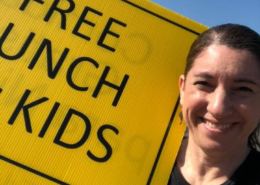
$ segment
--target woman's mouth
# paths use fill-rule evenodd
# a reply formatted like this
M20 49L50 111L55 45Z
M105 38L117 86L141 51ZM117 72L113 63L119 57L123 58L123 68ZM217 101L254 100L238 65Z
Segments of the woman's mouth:
M220 132L218 133L222 132L221 133L228 130L234 125L236 124L234 123L229 123L223 124L219 122L220 123L213 122L203 118L201 118L203 123L204 123L207 129L214 132Z
M215 124L207 120L205 121L207 122L205 122L208 127L211 128L215 129L224 130L230 128L233 124L234 123L221 125Z

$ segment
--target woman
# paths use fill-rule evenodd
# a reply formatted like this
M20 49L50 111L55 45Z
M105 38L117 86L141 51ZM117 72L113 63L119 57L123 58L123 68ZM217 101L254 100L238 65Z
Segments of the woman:
M260 146L258 137L260 118L260 36L252 30L244 26L232 24L226 24L211 28L200 35L195 41L191 47L187 60L187 64L184 75L181 76L179 82L182 110L182 114L189 130L189 137L183 140L179 153L168 184L171 185L220 185L260 185L260 153L255 150Z

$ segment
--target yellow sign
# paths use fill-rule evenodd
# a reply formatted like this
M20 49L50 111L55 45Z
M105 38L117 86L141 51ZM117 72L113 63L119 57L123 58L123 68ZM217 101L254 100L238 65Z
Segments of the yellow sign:
M178 98L178 76L183 73L187 53L192 42L206 27L192 21L147 1L139 0L94 0L90 1L70 0L1 0L0 7L0 89L1 122L0 127L0 184L70 184L74 185L127 184L166 184L168 180L182 138L185 125L180 123L178 116L179 111Z

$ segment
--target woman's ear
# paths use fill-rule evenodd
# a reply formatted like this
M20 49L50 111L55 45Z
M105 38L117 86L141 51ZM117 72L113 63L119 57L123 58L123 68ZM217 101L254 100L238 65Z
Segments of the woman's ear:
M185 83L185 79L184 75L181 75L179 79L179 83L180 97L180 103L182 106L184 97Z

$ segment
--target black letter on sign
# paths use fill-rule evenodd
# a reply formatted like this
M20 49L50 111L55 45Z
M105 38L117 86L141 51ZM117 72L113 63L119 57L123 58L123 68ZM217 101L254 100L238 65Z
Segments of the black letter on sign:
M23 3L19 9L23 11L24 11L24 10L28 4L30 0L24 0L24 2ZM37 2L41 4L44 4L44 2L40 0L35 0L33 1Z
M56 113L60 105L60 103L56 102L55 103L46 121L45 121L44 125L41 130L38 136L42 138L43 138L48 128Z
M111 157L112 153L112 148L109 144L105 139L103 135L103 131L107 129L109 129L113 131L118 135L119 132L118 129L110 125L104 125L100 127L97 133L98 138L102 144L103 144L107 151L107 153L104 157L100 158L93 155L91 151L88 151L87 154L91 159L97 162L106 162Z
M51 7L46 15L44 19L44 21L48 22L52 14L55 10L59 12L61 15L61 29L66 29L66 17L65 13L68 13L73 11L75 7L75 3L71 0L66 0L69 1L70 5L70 6L67 10L63 10L57 7L58 4L60 0L54 0L54 1Z
M73 109L69 109L69 110L58 132L54 140L54 144L55 143L59 145L70 149L74 149L79 147L84 144L86 140L87 140L91 130L91 124L88 118L83 114ZM78 116L82 118L84 120L86 127L84 134L80 140L76 143L72 144L70 144L63 142L60 140L68 124L70 119L73 114Z
M102 75L94 92L93 93L92 97L97 98L98 94L100 91L103 84L104 84L117 90L118 90L118 91L114 100L112 104L113 106L117 106L119 100L123 92L125 86L128 80L129 76L127 75L124 76L123 81L122 81L120 86L115 85L107 81L105 81L107 75L110 69L110 67L106 66L106 67Z
M84 19L88 12L89 11L90 11L100 16L102 16L102 13L88 7L85 7L85 8L80 17L72 32L74 34L80 37L89 41L90 39L91 38L83 34L78 32L82 23L85 23L93 27L95 26L95 24L85 19Z
M100 67L99 66L99 64L94 60L88 57L83 57L76 59L70 66L68 69L66 79L67 77L67 82L70 86L76 90L81 91L87 91L88 89L88 87L81 87L75 84L72 80L72 74L77 65L82 62L88 62L92 63L95 67L96 68Z
M44 97L33 102L29 104L25 105L24 105L31 91L30 90L26 90L23 96L15 109L15 110L10 118L8 122L8 124L12 125L17 117L22 108L23 110L24 117L26 129L27 132L32 133L32 129L30 119L29 111L28 109L38 105L48 100L48 98L46 97Z
M100 46L101 46L113 52L115 52L115 49L107 45L106 45L103 43L107 34L109 34L117 38L118 38L121 36L109 30L113 22L114 22L124 27L128 26L124 23L112 18L110 18L106 25L104 30L97 44Z
M15 55L14 56L10 56L6 54L2 51L2 46L5 40L9 34L12 29L14 25L13 23L10 23L6 29L3 34L0 38L0 56L6 59L11 60L15 60L20 58L25 52L31 42L34 37L35 34L32 31L26 41L19 52Z
M44 39L35 55L32 60L28 67L28 69L33 69L35 65L42 53L45 47L46 47L47 55L47 69L49 78L54 79L56 76L67 55L69 51L69 49L67 48L65 48L61 56L53 70L52 63L52 54L51 41L47 39Z

